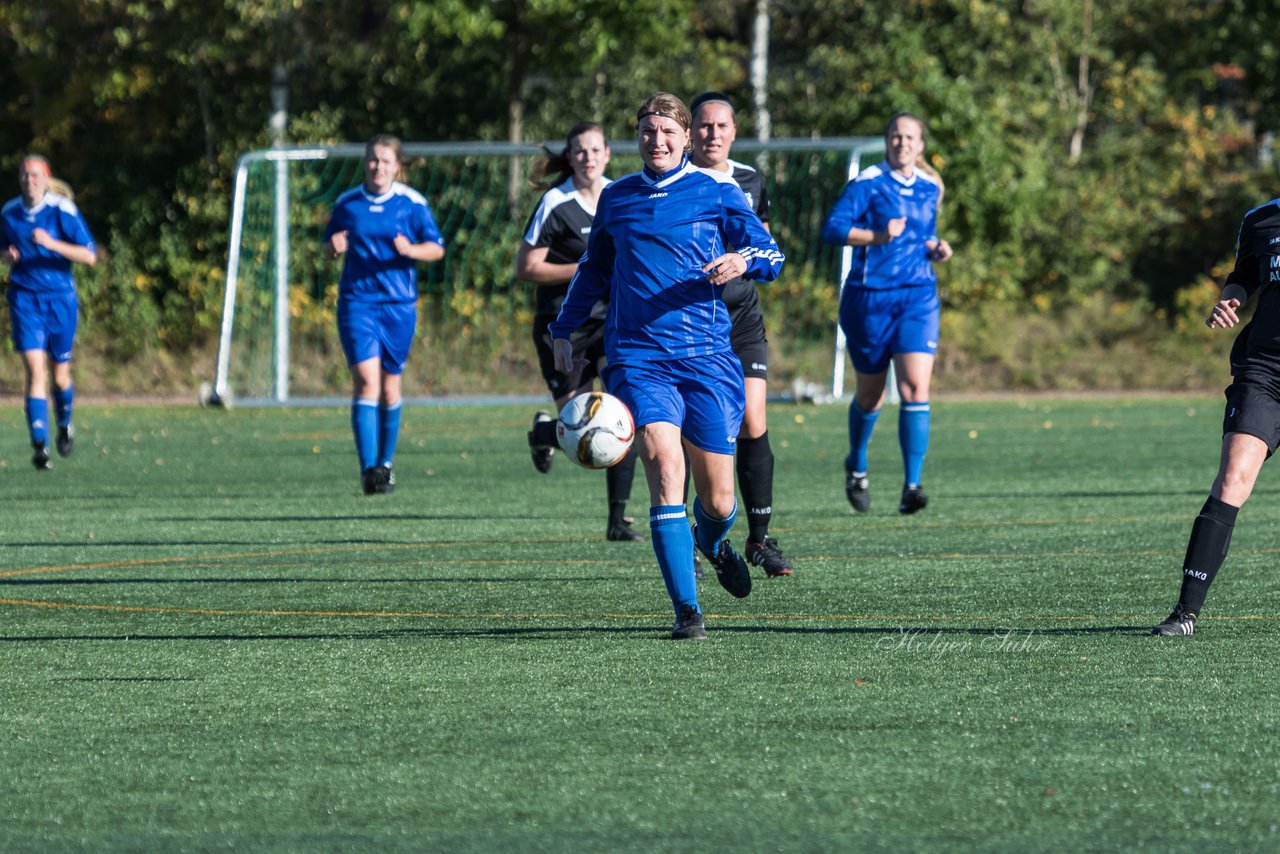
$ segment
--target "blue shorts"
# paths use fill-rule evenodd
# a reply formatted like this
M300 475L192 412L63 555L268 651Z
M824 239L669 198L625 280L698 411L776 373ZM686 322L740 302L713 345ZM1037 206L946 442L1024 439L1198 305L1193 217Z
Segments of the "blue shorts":
M638 427L657 422L671 423L679 426L685 439L706 452L733 455L745 405L745 392L741 362L731 350L719 354L666 361L642 361L610 364L604 369L603 376L609 392L622 400L628 406Z
M15 351L21 352L35 350L47 352L55 363L65 363L71 360L78 319L78 300L75 291L53 292L34 292L10 286L6 291L10 310L12 339Z
M847 349L856 370L863 374L878 374L886 371L894 355L906 353L936 354L940 325L940 301L933 283L886 289L846 287L842 294L840 308L840 325L847 338Z
M417 313L415 301L382 303L340 299L338 304L337 319L339 336L349 367L378 356L381 361L382 371L387 374L400 375L408 358L415 330Z

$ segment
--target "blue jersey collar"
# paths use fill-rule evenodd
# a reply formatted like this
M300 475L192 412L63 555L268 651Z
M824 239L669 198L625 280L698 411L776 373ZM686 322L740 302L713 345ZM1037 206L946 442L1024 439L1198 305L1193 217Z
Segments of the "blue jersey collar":
M657 173L646 165L642 166L641 174L646 182L652 185L660 187L670 183L691 168L689 161L687 154L684 154L676 167L664 173Z
M370 192L366 184L361 183L361 190L367 200L374 204L384 204L397 194L397 190L399 186L399 182L393 182L390 189L386 193L376 196Z
M884 171L888 173L892 179L905 186L911 186L919 179L918 168L913 169L913 175L909 178L903 175L892 167L886 159L882 161L881 165Z

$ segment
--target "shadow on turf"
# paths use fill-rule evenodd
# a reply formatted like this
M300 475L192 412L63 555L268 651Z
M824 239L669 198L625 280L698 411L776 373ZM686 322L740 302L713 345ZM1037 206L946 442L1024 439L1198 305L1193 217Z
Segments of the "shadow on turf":
M507 639L554 640L576 635L632 636L637 639L668 640L670 630L664 627L634 627L575 626L571 627L532 627L477 629L402 629L361 632L302 633L266 633L187 635L62 635L22 637L0 636L0 643L136 641L266 641L399 640L409 638L440 639ZM934 627L905 630L927 636L949 636L1002 637L1008 632L1030 636L1066 637L1111 634L1121 636L1150 637L1150 628L1130 626L1086 627L1035 630L1012 629L940 628ZM810 628L788 626L718 626L713 623L707 628L711 635L726 634L840 635L898 637L903 630L897 627L889 628L854 627Z
M142 541L107 541L103 540L58 542L20 542L4 543L3 547L22 548L59 548L92 549L108 547L216 546L231 547L274 548L288 547L307 548L325 545L358 546L439 546L443 545L474 546L478 541L407 541L396 539L345 538L331 539L308 539L304 540L286 541L273 541L253 540L241 541L219 540L208 541L174 540ZM510 543L510 540L492 540L491 543Z
M529 514L497 514L491 513L459 514L390 514L378 512L322 516L251 516L156 517L152 520L159 522L228 522L251 523L306 522L345 522L365 520L390 521L481 521L492 520L535 521L546 519L543 515Z
M498 577L452 577L354 578L318 577L294 578L230 578L226 577L206 578L185 577L143 578L35 578L21 577L0 579L0 586L41 586L165 584L204 584L208 585L229 584L371 584L482 583L486 584L509 583L582 583L615 579L606 576L580 577L510 576Z

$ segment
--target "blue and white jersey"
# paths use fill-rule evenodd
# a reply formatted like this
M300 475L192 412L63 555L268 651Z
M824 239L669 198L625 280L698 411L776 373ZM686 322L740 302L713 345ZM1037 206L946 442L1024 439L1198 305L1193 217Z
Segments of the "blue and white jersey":
M602 297L610 299L605 329L606 355L611 363L686 358L730 351L730 317L721 297L723 286L712 286L701 267L726 252L729 245L747 261L746 277L769 282L778 276L785 258L730 175L710 174L690 164L686 157L677 168L660 177L647 168L615 181L602 191L588 245L557 318L550 326L553 338L567 338L587 318L594 303Z
M893 170L885 160L864 170L847 185L825 221L822 236L823 242L842 246L846 244L849 230L854 227L874 231L883 231L891 218L906 217L904 232L885 244L854 247L852 265L844 286L882 289L935 283L936 276L929 259L926 241L937 241L936 226L940 186L932 176L917 168L910 179Z
M25 208L21 196L10 200L0 210L0 252L16 246L20 259L9 271L10 287L33 292L50 293L74 292L75 284L71 261L51 250L37 246L32 237L35 228L44 229L53 239L85 247L96 253L96 244L83 217L71 199L50 191L32 209Z
M401 302L417 300L417 262L398 253L394 245L395 236L403 235L412 243L434 242L443 246L444 242L427 201L418 191L396 181L388 192L377 196L371 195L363 185L348 191L338 198L324 234L325 242L340 231L348 231L348 244L339 290L340 297L368 302Z

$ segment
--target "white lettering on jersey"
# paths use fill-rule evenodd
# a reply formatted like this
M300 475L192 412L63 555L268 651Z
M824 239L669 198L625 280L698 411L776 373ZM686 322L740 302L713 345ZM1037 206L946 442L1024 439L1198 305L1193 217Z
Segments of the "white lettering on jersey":
M592 230L592 226L585 226L580 228L580 233L584 235L588 235Z
M370 213L379 213L384 211L384 207L381 205L371 205L369 209Z
M664 192L657 192L659 193L654 193L649 196L648 199L662 198L668 196L668 193Z

